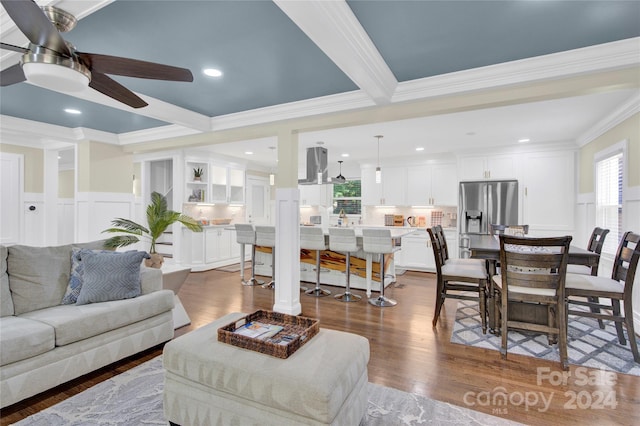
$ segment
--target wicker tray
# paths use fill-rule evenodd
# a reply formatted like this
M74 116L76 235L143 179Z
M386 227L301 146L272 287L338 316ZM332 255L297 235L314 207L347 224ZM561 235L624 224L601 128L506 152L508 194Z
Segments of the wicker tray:
M218 329L218 341L280 358L287 358L313 337L319 330L319 321L315 319L262 310L257 311ZM280 333L297 336L285 345L249 337L234 333L236 329L249 322L254 322L254 321L283 326L284 328Z

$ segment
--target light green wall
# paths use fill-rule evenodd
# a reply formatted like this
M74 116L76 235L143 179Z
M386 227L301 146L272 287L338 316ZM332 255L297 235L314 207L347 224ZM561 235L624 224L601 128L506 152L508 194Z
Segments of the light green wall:
M74 180L75 170L64 170L58 172L58 198L74 198Z
M627 183L629 187L640 186L640 115L639 112L605 133L580 149L579 154L579 166L580 170L579 181L579 193L589 193L594 192L594 155L606 148L627 139Z
M88 141L78 144L78 192L101 192L132 193L132 180L134 171L132 154L124 152L120 146L96 142Z
M24 156L24 160L23 164L24 168L24 191L28 193L44 193L44 152L42 149L6 144L0 144L0 152L16 154L20 154Z

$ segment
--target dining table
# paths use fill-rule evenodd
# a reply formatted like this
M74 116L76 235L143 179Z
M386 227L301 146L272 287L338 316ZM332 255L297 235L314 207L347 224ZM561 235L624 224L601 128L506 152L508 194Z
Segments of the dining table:
M463 236L466 248L468 249L472 258L486 259L488 271L490 278L491 288L487 302L489 323L489 328L491 332L495 333L497 328L498 322L495 316L494 309L490 308L494 306L493 287L492 277L496 274L496 266L500 258L500 244L498 235L474 235L468 234ZM548 314L546 305L516 302L510 302L509 307L510 317L516 320L545 324L548 320ZM592 275L596 275L600 258L599 254L577 246L571 245L569 249L568 258L568 264L582 265L590 267Z

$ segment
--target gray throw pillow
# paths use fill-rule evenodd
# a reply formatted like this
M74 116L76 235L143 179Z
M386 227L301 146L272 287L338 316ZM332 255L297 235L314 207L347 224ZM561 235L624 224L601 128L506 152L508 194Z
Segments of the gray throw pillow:
M71 259L71 245L52 247L35 247L14 245L8 247L8 254L7 261L8 265L9 283L16 315L58 305L62 299L69 281Z
M99 253L84 249L80 253L83 265L83 282L76 303L77 305L138 297L141 293L140 269L142 260L150 256L145 252L139 251Z

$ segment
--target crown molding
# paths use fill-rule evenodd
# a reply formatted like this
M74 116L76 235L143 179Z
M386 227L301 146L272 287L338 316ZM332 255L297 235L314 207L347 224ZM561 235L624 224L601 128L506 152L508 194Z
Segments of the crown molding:
M200 131L190 128L175 124L169 124L171 125L161 126L149 129L125 133L118 135L119 144L125 145L164 139L169 138L173 138L187 136L194 134L201 133Z
M320 48L360 89L367 93L376 104L381 105L390 103L398 82L390 69L347 3L342 1L307 0L303 2L286 0L274 0L275 4Z
M576 141L579 147L581 147L589 143L640 111L640 91L630 98L613 112L598 122L579 137L578 137Z
M362 108L375 106L373 102L370 98L360 91L355 91L346 93L325 96L323 97L299 101L221 116L211 118L211 130L216 131L225 130L247 126L269 123L286 120L347 111Z
M640 37L623 40L536 57L430 77L403 82L399 84L393 99L394 103L502 87L536 81L557 79L566 77L625 68L640 65Z

